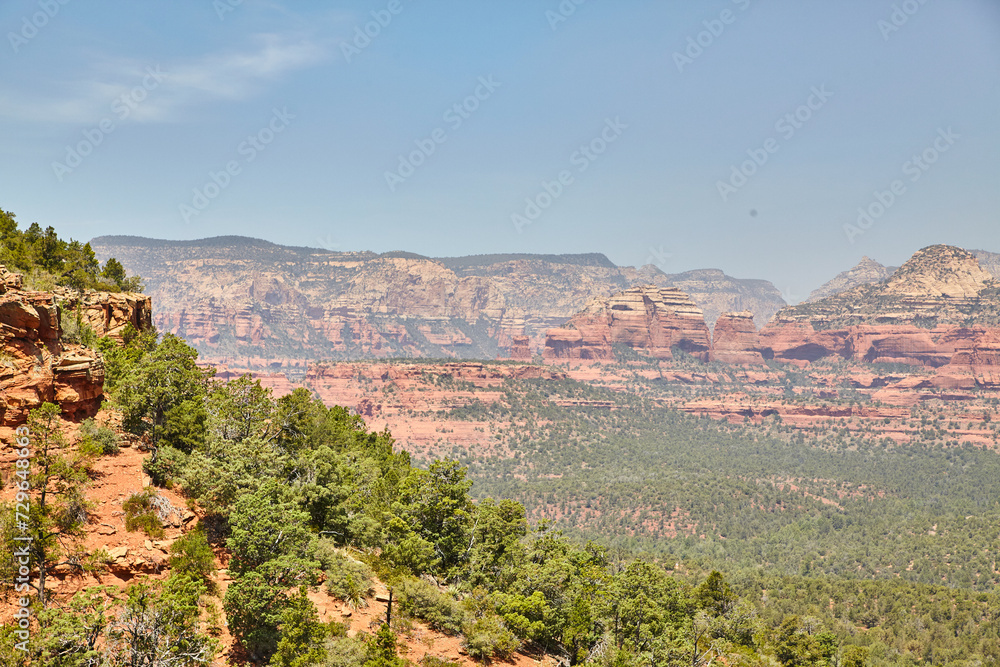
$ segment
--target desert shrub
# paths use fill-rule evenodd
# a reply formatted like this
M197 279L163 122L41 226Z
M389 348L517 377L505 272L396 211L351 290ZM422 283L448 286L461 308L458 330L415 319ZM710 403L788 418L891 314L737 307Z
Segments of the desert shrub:
M157 448L153 455L144 460L143 469L150 477L154 485L170 488L184 470L188 456L182 452L170 446L162 446Z
M342 636L335 636L328 639L325 645L327 659L322 663L323 667L362 667L368 658L367 647L364 641L359 637L347 637L346 633Z
M165 535L159 509L159 497L154 489L148 489L132 495L124 501L123 506L125 513L125 524L128 531L142 530L149 536L153 538L161 538Z
M339 553L323 554L326 559L325 568L327 579L325 585L331 595L346 602L353 607L366 606L365 598L371 596L374 592L372 571L367 565L353 560Z
M82 491L75 487L67 490L64 500L55 515L55 523L63 532L72 532L90 521L93 504L87 501Z
M314 542L308 555L313 560L319 563L319 568L323 570L327 570L339 564L342 557L342 553L333 540L326 538L320 538Z
M80 426L81 450L98 455L115 455L120 452L121 438L114 430L104 426L97 426L92 419L87 419Z
M503 660L511 657L521 644L520 640L507 628L499 617L494 615L490 615L475 620L465 626L463 645L471 656L478 660L488 661L495 658Z
M199 527L175 541L170 548L169 566L173 575L188 576L201 580L211 587L211 577L215 571L214 554L209 544L204 530Z
M80 344L86 347L94 348L96 344L98 337L93 329L88 322L84 320L80 311L70 312L64 309L60 309L60 317L61 339L62 341L73 344Z
M420 660L419 664L423 667L460 667L460 663L451 661L428 654Z
M114 561L109 553L104 547L100 547L94 552L82 559L80 564L81 568L84 572L91 573L97 572Z
M465 614L461 604L429 582L421 579L405 579L397 589L400 597L400 605L404 612L425 621L433 628L451 634L460 633Z

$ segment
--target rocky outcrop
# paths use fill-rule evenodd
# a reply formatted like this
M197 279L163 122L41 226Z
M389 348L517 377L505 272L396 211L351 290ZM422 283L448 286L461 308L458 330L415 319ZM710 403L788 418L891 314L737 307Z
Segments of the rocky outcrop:
M899 267L887 267L865 256L856 266L839 274L834 278L812 292L806 302L816 301L839 294L855 287L878 283L887 280Z
M746 311L736 313L724 313L716 322L713 334L712 348L709 358L713 361L730 364L749 365L764 365L763 350L760 337L754 322L753 313Z
M7 291L0 296L0 427L21 424L27 417L28 411L46 402L60 402L70 416L93 412L99 407L103 384L103 366L97 353L78 346L66 346L60 340L59 313L53 294L10 289L16 282L5 280Z
M150 296L137 293L115 293L91 291L81 292L72 290L56 289L61 307L80 314L84 320L98 336L108 336L122 343L122 334L129 325L138 331L149 330L152 326L152 300Z
M79 307L82 315L100 335L115 335L129 321L141 329L149 326L149 297L90 292L77 294L23 291L21 277L0 266L0 284L4 285L0 297L0 426L7 427L23 423L31 410L46 402L58 403L67 417L77 419L96 413L103 395L104 363L97 351L78 345L64 343L61 339L60 310L67 307Z
M530 339L527 335L513 335L510 344L507 349L508 353L507 358L518 361L530 361L533 359L531 350Z
M14 291L22 289L23 281L23 276L17 273L13 273L7 270L6 266L0 266L0 294L3 294L9 291Z
M776 312L787 305L778 289L770 281L755 279L742 279L734 278L717 269L699 269L676 274L657 275L656 271L649 273L649 283L664 287L673 287L687 294L702 310L707 325L712 329L724 313L751 311L757 328L764 326ZM654 267L643 267L644 271Z
M615 346L622 346L658 359L673 359L672 348L677 348L702 360L707 360L711 345L709 333L702 312L687 295L676 289L641 286L628 289L611 297L594 299L562 328L549 330L543 355L548 359L612 360L616 359Z

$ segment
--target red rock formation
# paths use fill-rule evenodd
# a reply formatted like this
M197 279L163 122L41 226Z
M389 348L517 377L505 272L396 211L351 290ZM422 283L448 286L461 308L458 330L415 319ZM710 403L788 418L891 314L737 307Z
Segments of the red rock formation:
M856 326L839 329L817 331L811 323L777 321L770 324L760 333L764 357L785 361L815 361L821 358L835 356L868 363L898 363L938 370L944 376L964 374L977 378L976 382L981 386L996 386L1000 378L1000 329L989 327L969 327L947 326L928 329L912 325Z
M510 343L506 351L506 356L503 358L519 361L531 361L533 357L531 349L531 340L529 336L525 335L514 335L510 337Z
M628 289L610 297L592 299L584 309L570 320L564 328L550 330L546 338L544 356L549 359L615 360L613 345L623 345L658 359L672 359L671 348L676 347L702 360L707 360L710 344L710 336L701 311L685 294L676 289L641 286Z
M784 321L777 318L760 331L760 337L764 358L782 361L815 361L823 357L836 356L846 356L846 332L837 330L829 331L817 331L811 323L793 320Z
M0 406L0 426L6 427L24 423L29 411L46 402L58 403L68 417L76 419L96 413L103 395L104 365L98 352L78 345L65 344L61 340L59 310L69 304L78 309L99 335L117 335L129 321L141 329L150 325L149 298L137 295L88 292L80 294L23 291L21 277L0 266Z
M4 294L8 291L17 290L22 290L23 278L21 274L13 273L9 272L4 266L0 266L0 294Z
M152 325L152 304L151 297L137 293L115 293L91 291L81 292L58 288L56 293L61 307L75 312L79 312L98 336L108 336L120 342L126 326L130 325L138 331L148 330Z
M58 310L52 294L10 289L0 296L0 426L10 426L22 423L27 417L28 411L47 401L60 403L71 417L94 412L99 408L104 376L103 365L97 352L77 346L65 346L61 343Z
M940 369L939 374L943 376L969 375L980 388L1000 389L1000 329L977 328L967 333L963 332L961 339L962 344L950 359L948 366Z
M862 285L825 299L782 309L760 334L764 357L803 364L825 357L838 357L871 363L899 363L932 369L951 368L942 372L941 386L965 384L953 378L963 375L979 378L976 382L982 386L992 386L996 380L998 323L1000 319L1000 283L980 267L975 255L961 249L948 246L933 246L920 250L886 281L872 285Z
M752 365L762 365L764 361L760 337L755 326L753 313L749 311L744 311L739 313L725 313L717 320L713 334L713 343L710 355L710 360L729 364Z

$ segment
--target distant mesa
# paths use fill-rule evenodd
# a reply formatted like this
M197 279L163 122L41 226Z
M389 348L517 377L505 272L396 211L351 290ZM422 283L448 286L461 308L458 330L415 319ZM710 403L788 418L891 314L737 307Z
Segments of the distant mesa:
M714 268L667 275L655 266L617 267L602 254L562 255L502 254L436 259L401 251L381 254L289 247L237 236L198 241L153 241L131 237L101 237L91 243L99 257L117 256L130 273L142 275L156 304L155 325L187 339L208 363L302 375L313 362L374 358L529 359L613 361L638 355L666 361L682 354L704 362L753 365L776 361L805 365L825 357L915 365L964 376L981 385L1000 382L1000 287L993 273L1000 265L1000 255L942 245L923 248L895 271L867 258L817 291L808 302L788 307L768 281L736 279Z

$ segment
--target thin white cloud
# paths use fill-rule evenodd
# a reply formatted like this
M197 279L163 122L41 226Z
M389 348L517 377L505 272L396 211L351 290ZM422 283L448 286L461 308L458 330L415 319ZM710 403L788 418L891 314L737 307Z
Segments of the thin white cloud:
M25 95L9 90L0 100L0 118L45 123L95 123L106 117L114 117L125 101L129 111L128 120L140 122L168 122L180 119L186 111L205 103L220 100L241 100L252 96L286 73L314 64L326 56L326 49L309 39L293 39L283 35L267 34L255 37L256 49L210 54L192 61L142 63L134 60L107 62L96 68L98 72L82 80L50 84L53 89L46 94ZM149 87L145 95L139 90L145 85ZM141 101L134 102L135 97L142 97Z

